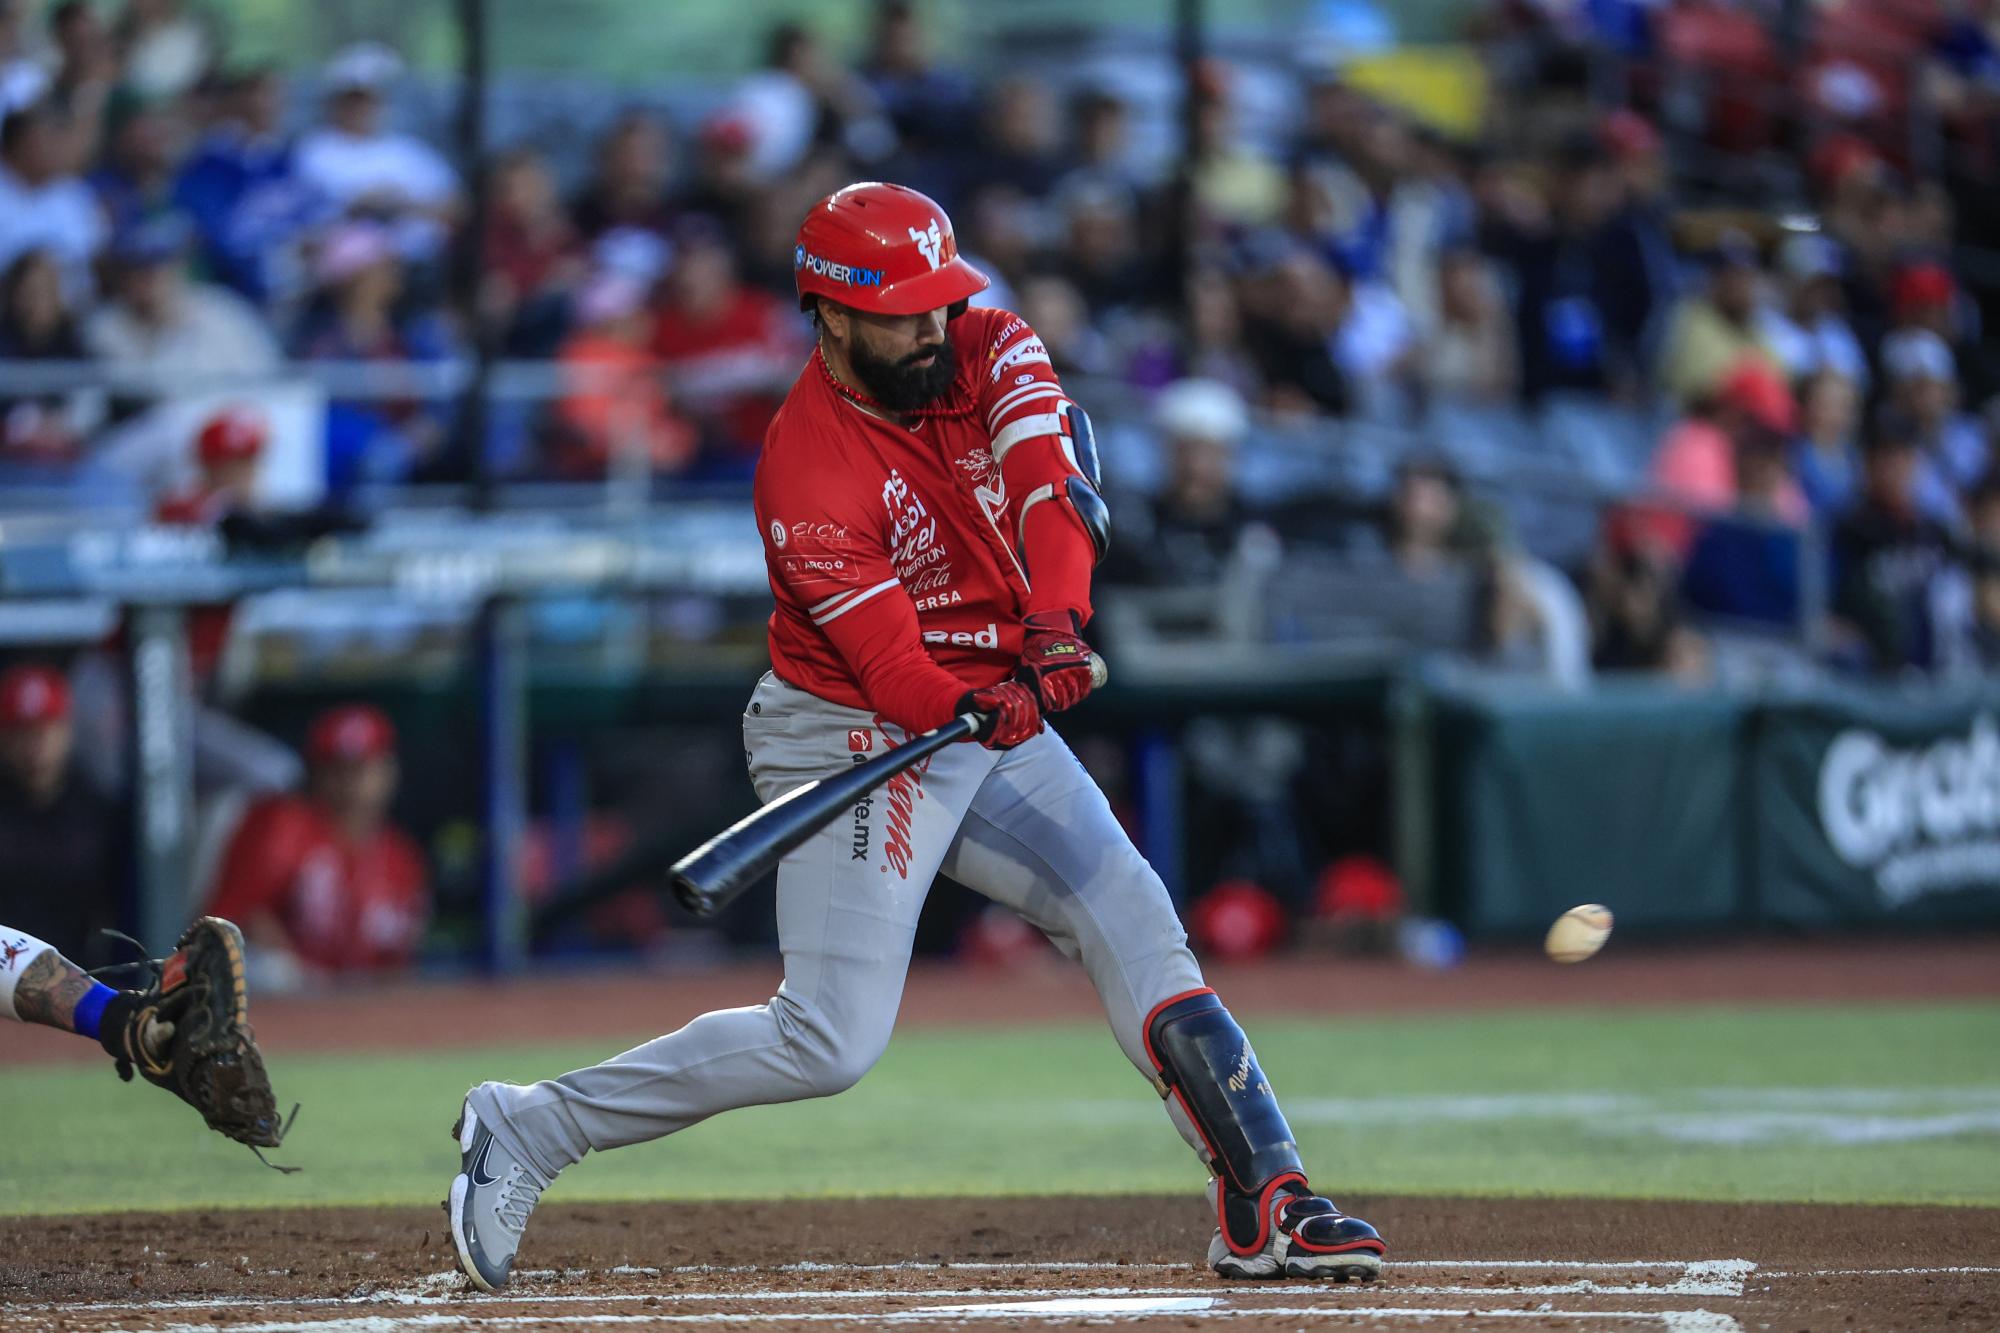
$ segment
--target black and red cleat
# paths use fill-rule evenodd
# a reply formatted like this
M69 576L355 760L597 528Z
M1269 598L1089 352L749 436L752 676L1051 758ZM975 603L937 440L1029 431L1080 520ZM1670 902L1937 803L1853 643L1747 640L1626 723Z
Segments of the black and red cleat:
M1381 1273L1387 1244L1368 1222L1343 1214L1330 1200L1301 1191L1276 1193L1270 1203L1270 1225L1263 1246L1245 1255L1229 1245L1219 1227L1208 1250L1208 1263L1222 1277L1236 1279L1298 1278L1338 1282L1375 1280ZM1255 1204L1247 1195L1232 1201Z

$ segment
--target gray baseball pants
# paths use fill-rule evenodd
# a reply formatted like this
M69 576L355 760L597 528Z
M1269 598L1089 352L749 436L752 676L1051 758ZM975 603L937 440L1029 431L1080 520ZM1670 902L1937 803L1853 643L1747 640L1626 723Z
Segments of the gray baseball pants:
M1154 1073L1140 1031L1152 1007L1204 984L1164 886L1117 823L1104 796L1057 734L1046 731L1008 752L959 743L872 794L784 859L777 876L777 917L785 980L766 1004L707 1013L675 1031L597 1065L529 1086L486 1084L472 1094L472 1108L502 1140L548 1179L587 1153L660 1138L733 1108L831 1095L851 1087L885 1051L899 1008L919 910L938 871L1021 914L1089 972L1123 1052L1150 1081ZM869 714L825 701L765 674L742 720L750 772L761 801L880 753L892 741ZM1175 1101L1168 1114L1199 1156L1200 1140Z

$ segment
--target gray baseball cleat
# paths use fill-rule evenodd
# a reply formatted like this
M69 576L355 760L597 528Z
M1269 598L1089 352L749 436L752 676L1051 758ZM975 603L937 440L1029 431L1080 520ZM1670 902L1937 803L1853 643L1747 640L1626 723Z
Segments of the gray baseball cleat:
M461 1172L453 1179L447 1209L458 1265L475 1286L489 1292L499 1291L507 1282L527 1220L550 1182L509 1151L475 1113L468 1096L453 1130L461 1151Z

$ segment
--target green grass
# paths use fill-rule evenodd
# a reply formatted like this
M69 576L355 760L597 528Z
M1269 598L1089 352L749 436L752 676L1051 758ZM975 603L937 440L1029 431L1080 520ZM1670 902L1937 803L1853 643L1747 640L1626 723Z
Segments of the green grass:
M1316 1179L1332 1192L1532 1194L2000 1205L2000 1006L1713 1009L1250 1024L1263 1063L1283 1098ZM922 1193L1132 1192L1197 1188L1200 1174L1102 1027L1075 1025L1000 1032L908 1031L859 1088L830 1101L743 1111L713 1120L671 1140L592 1157L564 1176L555 1198L622 1199ZM276 1056L271 1064L282 1098L305 1103L294 1141L280 1155L306 1172L283 1178L207 1132L163 1092L119 1085L105 1067L26 1067L0 1077L0 1213L290 1204L436 1203L457 1163L447 1131L463 1088L480 1077L536 1078L594 1060L615 1047L573 1044L403 1056Z

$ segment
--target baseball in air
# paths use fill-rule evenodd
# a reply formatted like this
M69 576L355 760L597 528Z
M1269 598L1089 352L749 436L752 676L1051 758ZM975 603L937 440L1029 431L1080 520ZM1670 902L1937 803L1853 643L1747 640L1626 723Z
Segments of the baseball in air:
M1600 904L1591 903L1572 907L1556 920L1548 931L1545 941L1545 950L1549 958L1558 963L1577 963L1592 957L1600 950L1612 931L1613 915L1609 909Z

